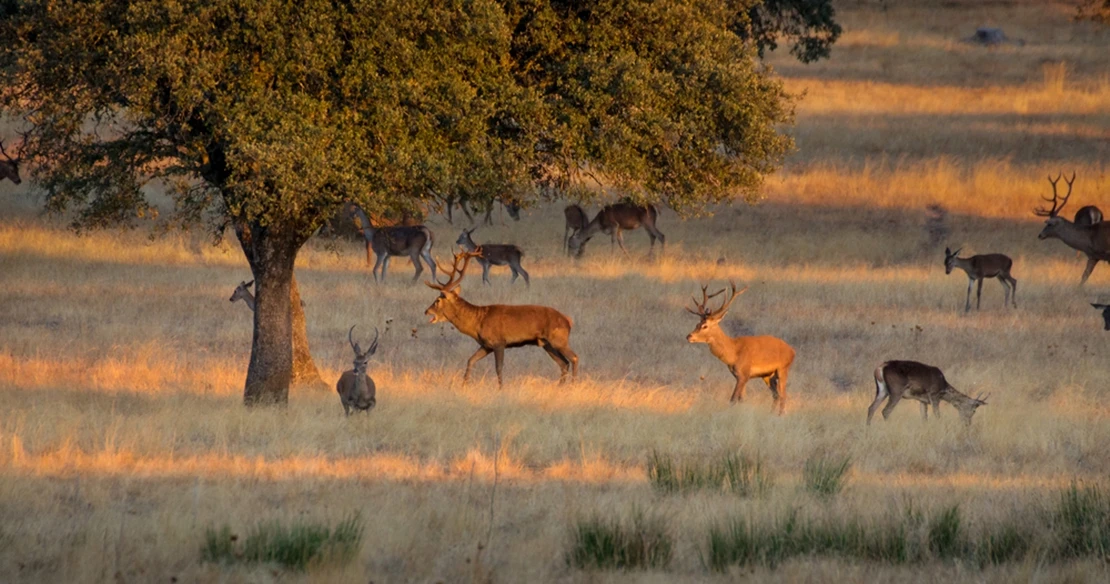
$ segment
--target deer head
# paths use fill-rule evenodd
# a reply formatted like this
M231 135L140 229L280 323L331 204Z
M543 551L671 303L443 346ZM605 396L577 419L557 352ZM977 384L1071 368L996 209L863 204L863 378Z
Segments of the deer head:
M1077 173L1073 172L1073 176L1069 179L1064 177L1067 187L1067 193L1061 198L1057 191L1057 184L1062 176L1062 172L1054 180L1051 176L1047 177L1053 189L1053 198L1041 197L1046 201L1052 203L1052 207L1047 209L1043 207L1039 207L1033 211L1035 215L1047 218L1043 230L1037 237L1042 240L1051 237L1058 237L1058 231L1062 223L1067 223L1066 219L1058 216L1070 198L1074 181Z
M455 243L460 246L469 251L475 249L477 246L470 235L479 227L476 226L468 230L464 228Z
M702 286L703 299L699 302L693 297L694 308L687 307L686 310L699 317L701 321L687 337L689 343L708 343L714 330L719 330L719 322L724 317L735 298L746 291L747 287L738 291L735 282L730 281L731 290L730 295L716 310L712 310L707 307L708 301L726 290L722 289L712 294L707 293L708 284Z
M1092 303L1091 306L1101 311L1104 319L1104 330L1110 331L1110 305L1106 304L1098 304Z
M248 288L254 284L254 280L248 282L243 281L237 286L229 300L233 302L240 300L246 301L248 305L253 303L253 296Z
M957 408L962 421L967 425L970 426L973 416L979 406L986 405L990 394L984 395L980 394L974 398L966 397L959 402L952 402Z
M955 266L956 259L962 248L959 248L953 252L946 246L945 253L945 263L944 261L946 275L951 273Z
M0 153L7 159L0 162L0 180L7 178L17 185L21 184L21 179L19 173L19 165L21 161L21 157L14 158L7 153L3 146L3 142L0 140Z
M451 310L461 302L459 286L465 275L465 271L471 258L481 256L481 247L477 247L472 251L465 251L454 254L454 261L447 283L424 281L427 286L440 291L440 296L425 310L425 315L431 317L430 323L434 324L449 320L447 312ZM440 266L441 271L446 271Z
M345 408L353 408L364 411L373 407L376 402L374 388L371 384L367 382L366 373L369 359L377 351L379 334L376 326L374 339L367 351L362 351L360 344L353 340L353 331L357 324L349 329L349 342L354 352L353 367L353 378L351 383L340 384L339 391L342 402Z

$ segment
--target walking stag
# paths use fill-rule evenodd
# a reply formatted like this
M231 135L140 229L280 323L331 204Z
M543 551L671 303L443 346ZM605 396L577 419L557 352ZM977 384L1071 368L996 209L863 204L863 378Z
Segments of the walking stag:
M361 350L360 345L353 340L353 331L356 325L349 329L349 342L354 352L353 369L343 372L336 385L336 389L340 397L346 415L350 415L352 408L358 411L368 411L376 405L376 388L374 382L367 374L367 365L370 358L377 350L379 334L375 327L375 336L370 346L365 352Z
M720 327L720 322L737 296L743 293L747 288L738 291L734 282L730 282L730 295L717 310L710 310L707 306L708 300L722 293L724 289L712 294L707 294L707 286L702 286L703 297L700 303L694 298L694 307L686 309L702 320L687 337L689 343L707 343L713 355L726 364L737 381L729 402L733 403L744 400L745 384L753 377L759 377L767 383L774 399L773 407L780 415L784 413L787 399L786 386L789 370L795 358L795 350L784 341L772 336L752 336L730 337Z
M874 372L876 391L875 399L868 409L867 424L869 425L875 412L884 400L889 400L882 411L883 419L887 419L898 403L904 398L920 401L923 419L928 420L928 406L932 405L935 416L939 418L939 402L945 401L953 405L958 410L962 420L969 426L977 408L987 403L987 396L972 398L958 391L949 384L939 368L913 361L902 361L896 360L882 363Z
M1082 225L1079 220L1093 220L1093 216L1082 218L1078 212L1076 222L1069 221L1059 214L1070 198L1073 184L1076 176L1074 172L1071 179L1064 178L1068 188L1068 193L1061 198L1057 191L1057 184L1062 175L1058 175L1056 179L1048 178L1053 190L1053 198L1041 197L1046 201L1052 203L1052 207L1047 209L1042 207L1035 209L1034 213L1039 216L1047 217L1044 227L1038 236L1039 239L1058 238L1068 246L1085 254L1088 259L1086 267L1081 279L1080 285L1085 284L1099 260L1110 262L1110 223L1102 221Z
M395 256L409 256L415 268L414 281L418 280L423 271L421 257L426 262L431 270L434 279L436 275L436 265L430 253L434 240L432 232L423 225L382 227L375 229L364 212L356 207L356 212L361 222L366 246L367 265L370 265L371 250L377 256L372 271L375 281L379 281L378 271L381 270L380 281L384 283L390 257Z
M473 365L491 353L495 355L495 364L499 387L503 385L502 371L505 349L531 345L537 345L544 349L561 370L560 383L564 382L570 368L573 379L577 376L578 358L568 345L573 321L556 310L548 307L529 305L474 305L461 298L459 287L470 259L480 255L481 248L472 252L463 252L455 255L450 277L446 283L426 282L428 286L439 291L440 295L424 313L431 318L431 323L449 322L460 332L476 340L480 346L468 360L462 384L467 384Z
M962 248L952 251L946 247L945 252L945 273L950 275L954 268L959 268L966 272L969 280L965 305L965 312L970 311L970 294L973 283L978 282L976 309L980 310L981 294L983 282L986 278L998 278L1005 289L1004 306L1011 304L1016 309L1016 287L1017 281L1011 275L1012 259L1002 254L991 254L975 255L968 258L959 258L958 255Z
M19 172L20 157L12 158L6 151L3 146L3 142L0 140L0 153L2 153L6 160L0 160L0 180L7 178L17 185L21 184L21 180Z
M575 235L589 224L588 216L583 208L576 204L572 204L565 207L564 211L565 221L565 227L563 245L563 249L569 253L569 249L568 245L569 239Z
M471 236L477 227L468 230L464 229L455 243L461 246L468 252L475 252L480 249L480 255L476 255L476 259L483 269L482 279L485 284L491 284L488 275L491 266L509 266L512 272L511 283L515 283L518 276L523 276L527 286L531 286L529 275L520 264L524 253L518 246L509 244L484 244L479 247L473 240Z
M661 247L665 249L665 236L656 226L658 211L654 205L640 206L626 201L604 207L588 224L569 239L568 250L577 257L583 256L585 243L600 231L611 235L611 244L618 244L627 257L628 253L623 242L622 230L635 230L642 226L648 233L651 243L649 254L653 252L656 239L660 241Z

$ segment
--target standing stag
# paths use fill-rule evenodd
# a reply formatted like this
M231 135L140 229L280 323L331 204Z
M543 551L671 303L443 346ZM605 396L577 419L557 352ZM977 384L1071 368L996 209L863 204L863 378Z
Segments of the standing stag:
M867 424L869 425L875 412L883 401L889 398L887 405L881 410L885 421L902 398L909 398L920 402L923 419L928 420L928 405L932 405L935 417L939 417L939 403L944 400L957 408L963 421L969 426L977 408L986 404L987 395L972 398L958 391L949 384L939 368L912 361L895 361L883 362L875 371L876 397L868 409Z
M585 243L600 231L611 235L611 244L619 244L626 257L628 253L623 242L622 230L635 230L642 226L647 231L651 241L651 247L649 253L653 253L655 241L658 239L665 252L665 236L656 226L658 211L654 205L640 206L625 201L604 207L588 224L569 239L568 248L573 255L579 257L583 256Z
M735 283L730 281L731 293L718 309L710 310L707 306L708 300L726 291L723 289L713 294L707 294L707 286L702 286L703 299L700 303L694 298L694 308L686 309L702 320L687 337L689 343L707 343L713 355L726 364L737 381L729 403L743 401L746 383L753 377L762 378L767 384L774 399L773 407L780 415L784 413L787 399L786 386L789 370L795 358L795 350L782 340L771 336L752 336L730 337L720 327L720 322L737 296L743 293L747 288L737 291Z
M1092 303L1091 306L1101 311L1104 319L1104 330L1110 331L1110 305L1104 304L1098 304Z
M530 288L530 279L528 274L521 265L521 260L524 254L518 246L509 244L484 244L479 247L470 236L478 227L467 230L464 229L455 243L461 246L468 252L481 252L475 257L483 270L482 279L485 284L491 284L488 276L491 265L502 266L508 265L512 272L511 283L515 283L518 275L523 276L526 283Z
M375 327L375 337L370 346L365 352L362 351L360 345L353 340L353 331L356 325L349 330L349 342L354 352L353 369L343 372L336 385L336 389L340 397L346 415L350 415L352 407L357 411L368 411L376 405L376 388L374 382L366 373L369 358L375 353L378 347L378 331Z
M2 153L6 160L0 160L0 180L7 178L17 185L21 184L21 179L19 173L19 166L21 159L20 157L12 158L6 151L3 146L3 142L0 140L0 153Z
M1033 213L1039 216L1047 217L1044 227L1038 236L1039 239L1057 238L1069 246L1087 255L1087 265L1081 279L1080 285L1085 284L1098 261L1110 261L1110 223L1100 221L1092 224L1079 224L1081 213L1077 213L1077 222L1072 222L1059 215L1071 196L1072 186L1076 177L1074 171L1071 179L1065 179L1069 191L1061 198L1057 192L1057 184L1063 174L1058 175L1056 179L1048 178L1053 190L1053 198L1042 197L1045 201L1053 203L1049 210L1039 206ZM1094 219L1089 216L1082 220Z
M418 279L423 271L421 257L426 262L431 270L434 279L436 275L436 265L429 252L435 240L432 233L425 225L399 226L374 228L365 213L356 206L354 211L361 222L366 246L367 265L370 265L371 250L377 256L372 271L375 281L379 281L378 271L381 270L380 282L384 282L389 261L392 256L409 256L415 268L414 281Z
M449 322L459 331L477 341L481 347L468 359L462 385L467 383L473 365L492 352L495 357L495 364L499 387L503 385L502 369L505 349L537 344L544 349L561 370L560 383L565 382L569 367L575 379L577 374L578 357L568 345L573 321L556 310L548 307L529 305L496 305L480 306L474 305L461 298L459 287L470 259L480 254L480 248L474 252L463 252L455 255L450 277L446 283L424 282L430 287L439 291L440 295L424 313L431 318L431 323Z
M576 204L572 204L565 207L564 211L565 221L565 227L563 245L563 249L569 253L569 249L568 245L569 239L587 226L589 222L588 216L583 208Z
M957 257L962 248L952 251L946 247L945 252L945 273L950 275L954 268L959 268L966 272L969 279L965 304L965 312L970 311L970 294L973 283L978 282L976 309L980 310L981 294L983 281L988 278L998 278L1005 290L1004 306L1011 303L1016 309L1016 280L1010 274L1013 262L1008 256L1001 254L991 254L975 255L968 258L961 258Z

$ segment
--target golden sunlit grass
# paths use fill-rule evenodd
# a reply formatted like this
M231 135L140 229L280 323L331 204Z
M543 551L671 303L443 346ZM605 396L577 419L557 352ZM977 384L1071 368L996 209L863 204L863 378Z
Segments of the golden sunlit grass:
M293 390L288 408L247 412L240 401L251 336L249 310L227 298L249 271L233 242L211 247L202 234L174 234L152 240L144 232L71 234L60 219L40 218L20 188L0 182L6 216L0 230L0 575L21 581L417 581L682 580L933 581L945 579L1099 581L1108 575L1102 562L1022 563L985 568L955 562L906 567L813 557L721 576L706 572L703 540L710 526L734 517L765 524L791 513L874 522L915 509L933 514L957 504L969 529L983 529L1042 509L1075 479L1104 486L1110 472L1107 335L1089 301L1110 299L1110 267L1101 264L1083 290L1076 287L1084 263L1059 241L1037 241L1042 222L1030 212L1049 189L1045 175L1075 170L1079 177L1069 212L1085 204L1109 205L1110 89L1103 32L1070 22L1066 2L963 3L929 10L909 1L838 5L847 33L828 62L803 67L778 54L770 59L798 94L797 151L766 185L764 203L712 209L710 215L684 221L664 210L659 225L669 239L666 254L649 261L643 232L626 233L631 258L612 252L604 236L591 241L582 263L561 256L562 210L552 205L527 210L521 222L480 228L474 239L520 244L534 285L510 287L507 273L494 269L492 287L467 278L462 294L476 303L534 303L555 306L575 320L570 344L582 359L579 382L558 386L556 366L536 348L507 352L505 389L497 390L491 359L477 365L473 384L461 388L461 372L476 344L445 325L430 325L422 313L436 293L410 280L412 266L395 260L386 285L372 283L359 244L311 242L297 262L312 349L325 381L332 383L351 362L346 329L381 329L381 346L369 369L378 386L378 407L369 415L346 418L334 393ZM747 404L727 406L733 378L706 348L683 340L696 321L681 308L705 280L722 287L729 277L750 286L723 324L733 334L775 334L796 347L787 417L772 416L766 386L751 381ZM301 576L200 562L205 528L227 524L237 532L270 519L332 524L358 511L366 526L361 546L351 564L314 566ZM628 518L638 509L657 512L676 538L669 570L625 575L584 575L565 564L570 527L588 516ZM939 421L921 422L916 403L902 403L888 421L864 427L875 365L896 357L940 365L955 388L992 395L967 430L947 405ZM666 496L652 490L645 467L653 451L682 459L742 452L761 459L775 486L758 498L708 491ZM982 311L962 314L967 278L942 273L944 244L972 253L1003 252L1015 259L1019 309L1004 310L998 282L985 283ZM824 501L805 492L802 474L807 459L844 456L853 461L843 492ZM987 49L959 42L979 24L998 25L1027 44ZM434 216L435 254L444 260L459 229ZM925 206L947 208L946 239L928 240Z

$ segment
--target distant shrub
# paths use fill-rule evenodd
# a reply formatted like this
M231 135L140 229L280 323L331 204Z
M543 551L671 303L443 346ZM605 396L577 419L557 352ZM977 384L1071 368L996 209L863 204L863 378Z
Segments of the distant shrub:
M362 537L363 529L360 517L356 514L338 523L334 528L321 524L297 522L287 526L278 521L260 523L253 527L242 541L226 524L218 529L207 528L202 549L202 560L230 564L239 562L246 563L275 563L298 571L303 570L312 562L326 561L347 562L354 556Z
M572 530L570 548L566 555L568 565L582 569L612 569L616 570L666 568L670 562L673 551L673 543L663 520L657 517L649 518L636 511L630 522L613 519L594 518L579 522Z
M649 477L653 485L658 491L669 494L707 489L736 494L743 497L758 495L766 491L771 486L772 481L761 460L737 453L728 453L709 459L677 461L673 456L653 452L647 463Z

